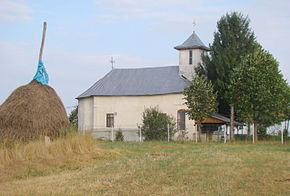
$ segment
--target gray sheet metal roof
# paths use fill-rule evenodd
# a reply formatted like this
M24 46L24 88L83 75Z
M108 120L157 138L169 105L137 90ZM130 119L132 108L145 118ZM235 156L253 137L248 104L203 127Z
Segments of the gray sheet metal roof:
M114 69L111 71L78 97L77 99L93 96L111 96L134 95L152 95L165 94L178 93L183 92L184 88L189 85L189 81L185 79L179 75L179 66L168 66L166 67L143 68L125 69Z
M190 49L194 49L198 48L203 49L209 51L210 49L204 45L202 41L200 39L194 31L191 36L182 44L178 46L174 47L175 49L179 50Z
M230 118L228 118L222 115L217 113L214 113L210 115L212 117L218 119L227 123L230 123ZM236 121L234 121L234 124L239 126L243 126L244 124L240 122Z

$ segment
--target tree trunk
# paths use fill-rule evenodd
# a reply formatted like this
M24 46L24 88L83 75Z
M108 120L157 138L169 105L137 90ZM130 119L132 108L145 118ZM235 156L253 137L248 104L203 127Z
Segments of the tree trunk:
M254 122L254 138L255 144L258 140L258 130L259 126L257 122Z
M230 140L233 141L235 140L234 135L234 107L232 104L230 107L230 114L231 112L230 117Z
M226 124L226 127L224 135L224 142L225 144L228 139L227 136L228 127L228 124Z

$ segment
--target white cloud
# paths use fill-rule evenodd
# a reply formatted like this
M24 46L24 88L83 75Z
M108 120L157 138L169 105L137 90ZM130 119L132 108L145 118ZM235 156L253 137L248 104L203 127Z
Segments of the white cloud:
M7 22L11 23L12 22L27 22L31 20L32 19L31 15L32 11L30 7L26 4L26 1L22 0L0 0L0 22Z

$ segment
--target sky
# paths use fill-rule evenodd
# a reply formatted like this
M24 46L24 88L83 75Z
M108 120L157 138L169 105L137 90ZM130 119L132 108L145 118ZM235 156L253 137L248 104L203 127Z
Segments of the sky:
M286 80L290 82L290 69L288 68L290 61L290 1L284 0L169 0L43 0L0 0L0 105L17 88L30 82L36 71L42 32L43 21L47 21L47 31L44 49L43 60L49 76L49 85L53 87L59 95L68 111L78 103L75 98L111 70L110 60L112 56L115 61L115 68L152 67L159 66L178 65L178 52L172 48L180 44L188 38L194 29L206 46L212 43L217 21L225 14L235 10L250 18L250 26L257 38L258 42L280 62L280 70ZM196 26L192 27L195 20Z

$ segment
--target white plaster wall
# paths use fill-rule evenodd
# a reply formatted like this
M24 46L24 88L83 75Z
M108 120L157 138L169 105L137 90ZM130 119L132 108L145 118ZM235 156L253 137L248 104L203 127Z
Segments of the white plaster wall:
M110 128L106 128L106 113L116 113L114 120L115 129L137 129L137 124L142 124L142 114L145 109L146 108L158 106L161 111L170 115L177 119L177 111L180 109L186 109L186 106L184 105L183 94L182 93L178 94L157 95L149 96L95 96L93 101L90 99L79 99L79 130L91 130L106 129L110 130ZM194 130L193 121L188 119L188 116L186 119L186 128L189 134L189 136L193 134Z
M187 50L179 50L179 65L189 65L189 51L192 50L193 57L192 61L193 59L193 64L191 65L197 65L200 61L201 63L201 56L204 51L200 49L189 49Z
M189 51L191 50L180 50L179 57L179 64L180 74L182 74L188 78L188 79L192 79L192 77L194 73L194 68L202 61L201 56L204 51L200 49L191 49L192 51L192 63L190 66L189 61Z
M79 100L78 103L78 129L81 131L88 130L92 130L93 128L93 120L94 116L93 105L94 98L92 97L88 97L90 98L84 98Z

